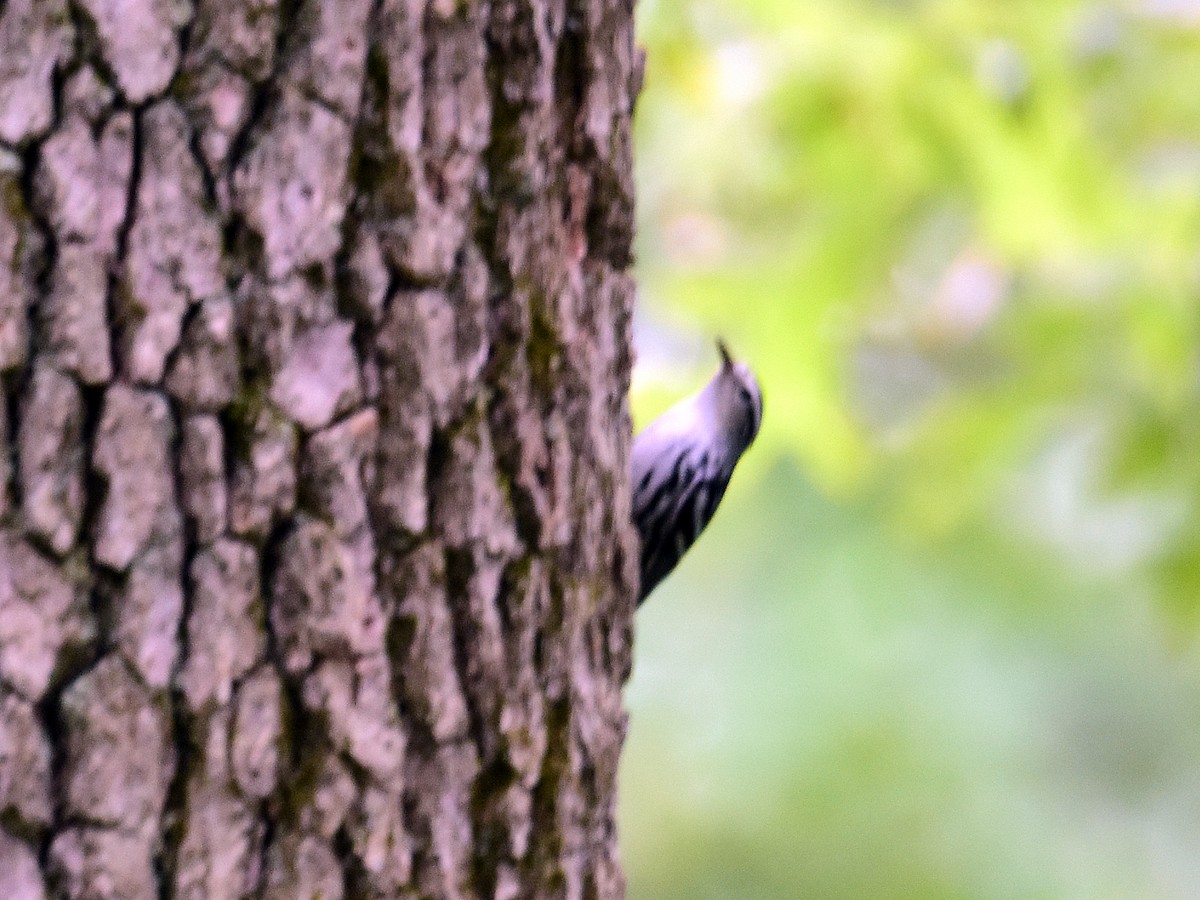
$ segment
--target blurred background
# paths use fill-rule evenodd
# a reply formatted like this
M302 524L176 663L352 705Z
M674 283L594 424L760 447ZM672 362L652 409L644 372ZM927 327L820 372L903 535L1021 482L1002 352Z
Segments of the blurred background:
M635 419L639 426L708 378L717 365L711 337L719 332L758 372L765 391L765 425L703 539L639 614L619 820L632 900L791 898L1200 898L1200 190L1200 0L873 0L639 0L640 39L648 51L646 86L637 111L640 222Z

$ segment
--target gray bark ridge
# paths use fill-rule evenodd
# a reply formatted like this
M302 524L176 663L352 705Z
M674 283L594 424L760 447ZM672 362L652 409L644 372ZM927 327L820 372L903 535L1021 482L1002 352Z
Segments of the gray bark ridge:
M628 502L632 193L630 119L639 73L627 0L292 0L3 0L0 4L0 693L0 896L33 898L619 898L625 894L615 838L616 773L626 722L620 692L629 672L637 555Z

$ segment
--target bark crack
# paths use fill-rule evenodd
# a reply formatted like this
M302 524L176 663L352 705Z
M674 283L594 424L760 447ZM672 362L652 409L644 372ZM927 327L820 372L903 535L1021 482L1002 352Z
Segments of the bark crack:
M621 549L630 532L621 494L626 458L629 284L620 267L620 226L630 211L627 141L630 13L610 0L411 4L408 0L250 0L246 4L167 0L45 0L31 24L29 61L2 72L31 104L0 150L0 556L0 617L15 603L45 644L19 648L0 628L0 713L21 720L23 797L0 801L0 867L10 851L33 866L32 896L344 898L621 897L611 831L625 666L619 621L633 610ZM0 36L15 6L0 0Z

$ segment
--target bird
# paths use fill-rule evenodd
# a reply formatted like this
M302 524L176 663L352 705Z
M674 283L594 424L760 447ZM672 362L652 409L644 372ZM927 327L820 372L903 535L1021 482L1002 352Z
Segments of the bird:
M745 363L735 361L722 339L715 342L722 361L719 370L702 389L674 405L642 430L633 440L630 463L633 519L640 536L640 587L638 607L674 568L708 524L721 501L737 463L758 434L763 414L763 399L758 381Z

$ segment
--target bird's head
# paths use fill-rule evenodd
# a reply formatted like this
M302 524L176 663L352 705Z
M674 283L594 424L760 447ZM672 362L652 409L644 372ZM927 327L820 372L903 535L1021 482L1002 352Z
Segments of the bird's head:
M756 378L745 363L734 360L724 342L718 338L717 346L722 362L721 368L710 383L718 423L729 439L741 452L752 443L760 428L763 411L762 393Z

